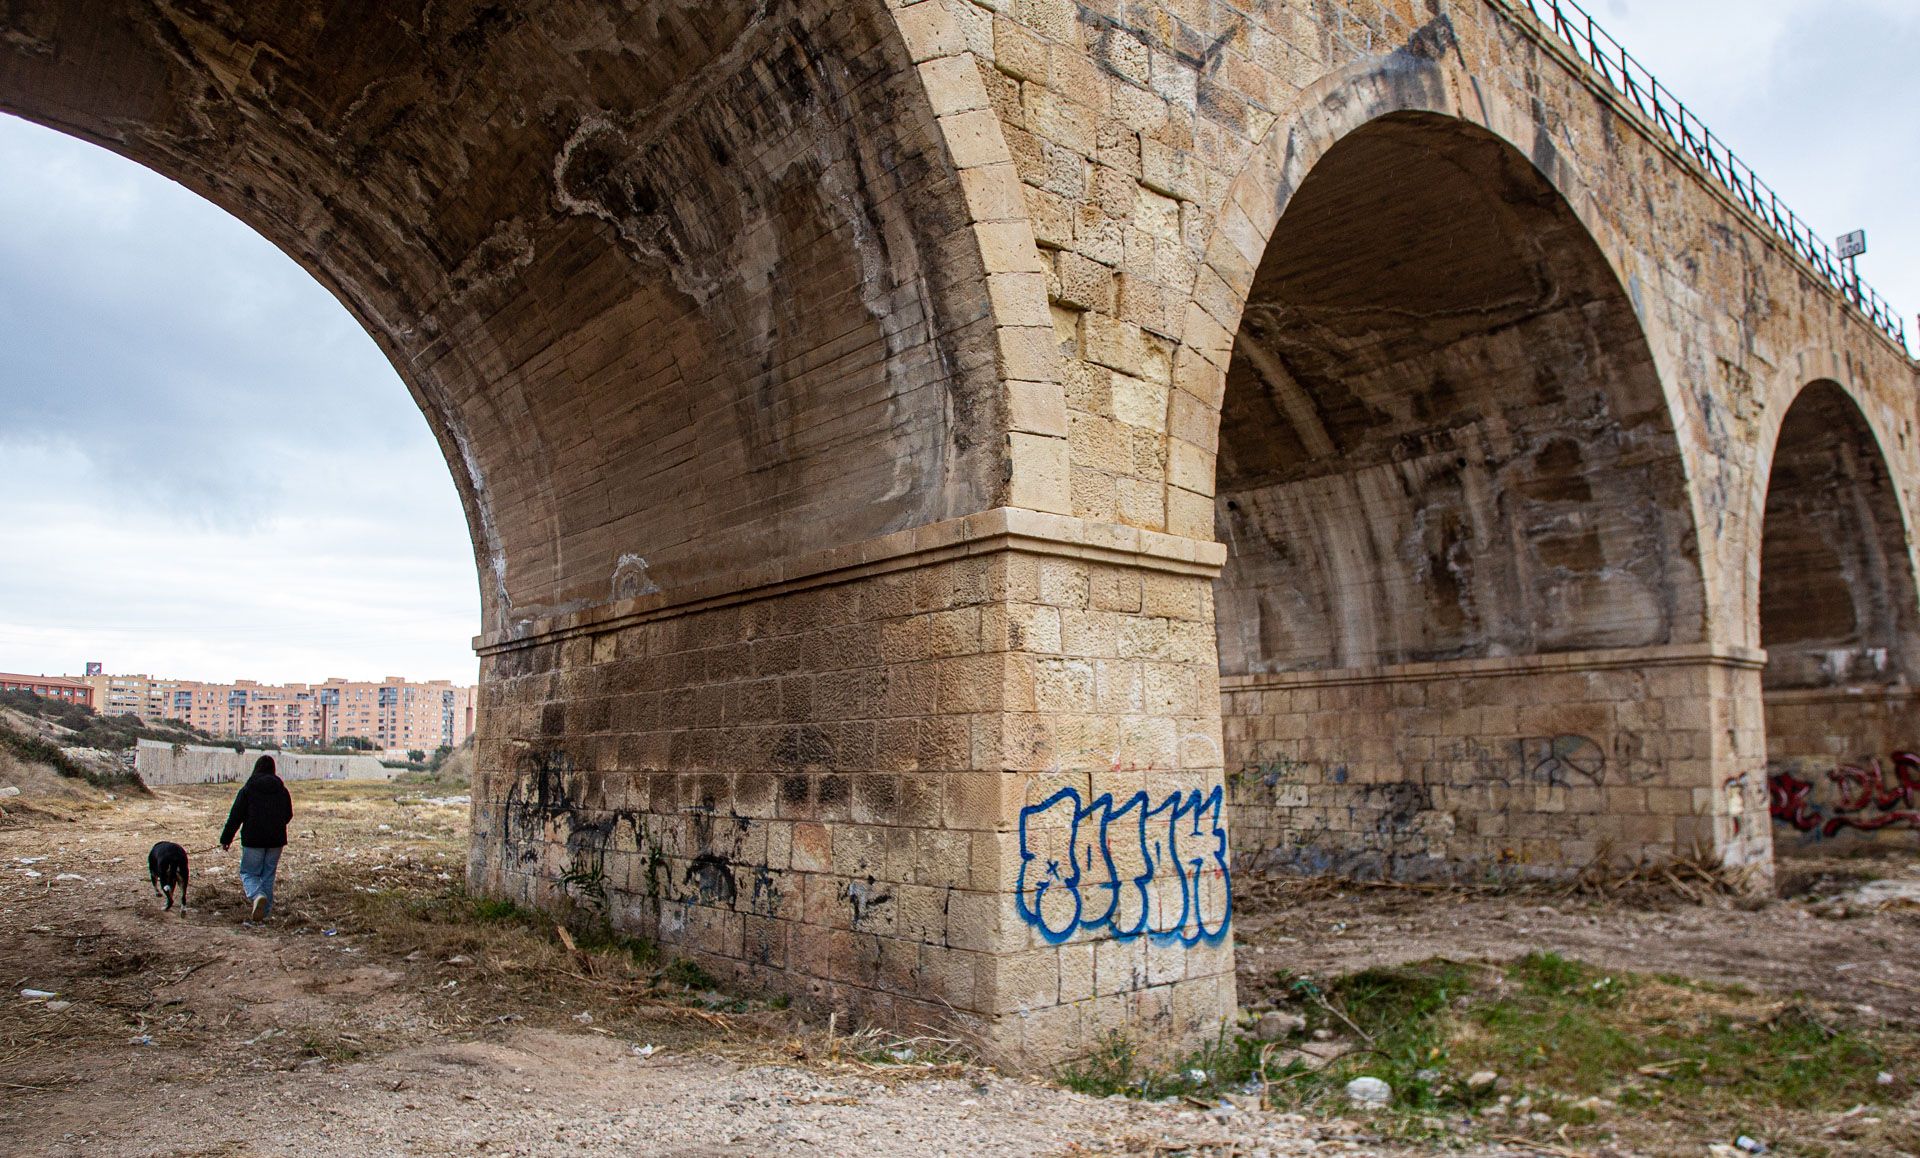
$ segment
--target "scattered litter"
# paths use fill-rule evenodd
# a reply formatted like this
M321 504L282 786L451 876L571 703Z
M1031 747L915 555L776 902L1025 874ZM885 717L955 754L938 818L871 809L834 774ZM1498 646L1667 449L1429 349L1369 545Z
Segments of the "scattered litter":
M41 924L42 925L34 925L30 927L29 931L34 933L51 934L57 931L53 926Z
M258 1044L284 1032L284 1031L276 1027L274 1028L269 1028L253 1038L245 1041L241 1044L250 1046Z
M1877 1074L1876 1079L1877 1084L1882 1085L1890 1085L1894 1083L1895 1078L1891 1072L1882 1071Z
M658 1051L658 1047L652 1044L648 1044L643 1046L636 1045L631 1048L631 1052L634 1056L642 1058L648 1058L654 1055Z
M49 1000L45 1002L44 1008L49 1012L54 1013L62 1012L72 1007L73 1002L65 1000Z
M1206 1070L1198 1068L1187 1070L1186 1076L1189 1081L1195 1084L1204 1084L1208 1079L1208 1074Z
M1373 1109L1385 1107L1390 1104L1392 1097L1392 1088L1388 1083L1375 1077L1363 1076L1354 1079L1347 1084L1345 1091L1350 1104L1359 1109Z
M461 965L471 963L471 958L463 954L457 954L446 959L445 964L452 965Z
M447 806L463 806L471 804L471 796L466 794L434 797L423 798L421 802L428 805Z
M0 789L0 797L16 797L20 795L20 789L16 786L7 786Z
M388 824L382 823L377 826L379 831L388 832L392 831L392 826Z
M24 988L20 990L20 997L29 1000L46 1000L59 996L56 992L32 988Z
M82 875L74 873L60 873L55 876L55 881L65 881L69 880L80 881L86 880Z
M1758 1140L1744 1134L1737 1137L1735 1143L1736 1148L1749 1154L1763 1154L1768 1152L1768 1147Z
M151 1035L145 1034L140 1034L129 1038L127 1044L134 1046L151 1046L154 1044Z
M591 1013L583 1010L573 1015L573 1020L583 1025L591 1024L594 1019Z
M337 928L322 929L323 936L332 937L337 935L339 931Z
M17 858L18 863L25 865L37 864L46 860L47 856L36 856L32 857L21 857Z
M31 878L39 878L43 876L41 872L31 869L21 870L26 877Z

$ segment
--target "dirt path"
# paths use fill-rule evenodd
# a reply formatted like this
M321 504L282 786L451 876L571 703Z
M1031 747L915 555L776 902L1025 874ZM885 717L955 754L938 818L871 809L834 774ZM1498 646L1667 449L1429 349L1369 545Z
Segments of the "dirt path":
M464 856L465 807L404 800L406 791L294 785L299 815L281 873L282 917L264 929L243 928L233 857L198 855L190 911L162 914L145 883L144 852L155 838L179 839L194 851L212 844L228 789L168 790L149 798L69 803L73 820L15 816L0 836L0 1130L0 1153L69 1155L663 1154L988 1155L1155 1153L1264 1155L1401 1153L1357 1140L1360 1127L1260 1112L1096 1099L970 1067L877 1066L827 1059L772 1035L744 1041L688 1016L628 1017L559 995L512 1002L469 961L391 947L330 913L321 886L331 873L364 890L401 873L416 881L452 880ZM764 1014L791 1021L792 1042L820 1041L794 1014ZM22 987L57 992L53 1002L17 998Z

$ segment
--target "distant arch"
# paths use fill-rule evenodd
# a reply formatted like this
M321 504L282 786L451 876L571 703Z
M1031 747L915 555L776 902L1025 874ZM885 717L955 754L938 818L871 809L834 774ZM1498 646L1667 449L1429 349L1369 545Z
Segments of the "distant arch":
M1761 534L1757 614L1759 641L1769 654L1763 684L1768 690L1863 684L1913 683L1920 666L1920 598L1916 594L1905 520L1885 454L1866 414L1840 383L1821 378L1801 388L1780 420L1768 466Z

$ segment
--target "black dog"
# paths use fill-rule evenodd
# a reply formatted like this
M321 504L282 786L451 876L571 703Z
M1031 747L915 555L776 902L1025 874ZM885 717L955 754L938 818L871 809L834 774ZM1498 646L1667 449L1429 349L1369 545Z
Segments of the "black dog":
M185 910L189 872L188 854L184 848L176 843L163 841L152 846L148 858L150 880L157 896L165 895L167 910L173 907L175 887L179 888L181 909Z

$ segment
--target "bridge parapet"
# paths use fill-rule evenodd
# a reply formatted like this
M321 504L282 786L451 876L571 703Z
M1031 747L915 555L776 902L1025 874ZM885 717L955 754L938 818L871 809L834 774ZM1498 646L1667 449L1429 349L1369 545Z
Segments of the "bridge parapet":
M1636 109L1640 120L1673 145L1740 205L1780 238L1799 259L1905 350L1906 339L1903 315L1870 286L1845 267L1831 246L1783 202L1772 188L1575 0L1492 0L1514 14L1520 26L1572 57L1572 63Z

